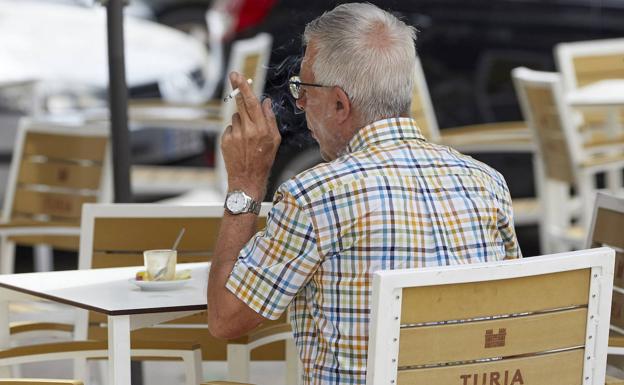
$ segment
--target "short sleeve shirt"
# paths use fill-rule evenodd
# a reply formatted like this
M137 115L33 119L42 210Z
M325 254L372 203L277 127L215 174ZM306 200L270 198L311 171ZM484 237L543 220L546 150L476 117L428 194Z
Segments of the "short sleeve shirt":
M378 270L474 263L521 257L513 226L511 200L504 178L493 169L450 148L430 143L423 138L414 120L407 118L393 118L379 121L360 129L348 144L346 154L331 162L321 164L294 177L280 186L274 197L274 205L268 216L266 228L254 236L241 252L226 285L228 289L255 311L269 319L276 319L288 308L295 340L302 360L304 384L365 384L368 342L368 333L373 273Z

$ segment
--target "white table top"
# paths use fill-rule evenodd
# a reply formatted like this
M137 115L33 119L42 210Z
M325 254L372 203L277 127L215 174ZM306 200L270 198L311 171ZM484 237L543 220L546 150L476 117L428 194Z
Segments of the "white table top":
M0 275L0 287L74 306L84 309L91 310L110 315L148 314L146 313L204 310L207 305L207 282L209 263L192 263L190 264L178 264L176 269L191 269L191 282L180 288L168 291L143 291L128 280L134 277L136 272L145 269L141 266L135 267L79 270Z
M105 88L108 83L108 66L106 12L105 7L97 6L88 8L19 0L0 0L0 50L2 57L0 64L0 83L19 82L37 80L80 83ZM124 28L127 84L131 86L152 83L167 76L178 73L189 73L203 65L207 56L206 50L202 43L188 35L167 26L125 15Z
M620 106L624 105L624 79L612 79L608 80L603 80L569 92L566 95L566 99L569 104L575 107L598 107L602 106L606 107L613 106Z

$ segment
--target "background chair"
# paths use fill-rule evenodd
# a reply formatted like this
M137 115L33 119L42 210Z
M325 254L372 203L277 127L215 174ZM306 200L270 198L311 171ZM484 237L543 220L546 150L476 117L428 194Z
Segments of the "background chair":
M45 245L59 249L77 250L81 209L82 204L89 202L109 202L112 198L112 182L110 170L109 127L102 125L74 126L36 120L24 119L20 121L11 165L0 226L0 273L11 273L14 269L16 244L30 246ZM35 270L50 270L50 250L40 249L44 255L36 261Z
M467 265L385 271L374 274L368 358L367 384L435 384L439 385L478 384L600 384L605 384L606 358L614 257L614 252L607 247L510 261ZM213 382L204 385L217 385L225 383Z
M201 194L194 190L190 195L180 198L175 202L192 201L198 203L224 199L226 187L225 171L220 152L220 136L235 110L235 101L224 102L223 98L231 92L231 86L226 78L223 96L198 105L162 102L162 100L135 100L130 103L130 118L133 124L142 126L199 130L217 135L215 155L215 169L179 168L152 166L133 166L131 175L134 192L155 194L176 192L180 194L193 190L201 189ZM256 95L261 95L264 89L272 42L272 36L266 33L261 33L252 38L236 41L232 46L226 76L233 71L240 72L253 81L252 87Z
M555 55L557 67L562 77L563 88L565 92L570 92L603 80L624 79L624 38L610 39L560 43L555 48ZM580 131L584 142L589 146L607 142L612 144L618 142L624 146L624 132L613 128L624 122L624 110L605 106L591 106L574 112L573 121ZM609 182L615 186L622 187L623 180L620 170L609 175Z
M589 225L591 210L597 188L595 175L621 169L624 165L624 146L608 144L588 147L584 145L571 119L569 108L563 101L560 76L554 73L533 71L525 68L516 68L512 73L522 112L528 125L532 130L538 147L536 156L538 160L538 191L541 208L540 236L544 249L548 251L559 251L583 247ZM614 195L622 192L618 189L613 189L613 184L606 183ZM576 194L571 195L572 188Z
M223 212L222 202L213 204L197 206L184 206L157 204L86 205L83 218L79 268L83 269L109 267L143 265L143 250L170 247L181 228L187 229L178 247L178 263L207 261L211 259ZM230 341L219 340L211 336L206 325L206 312L155 327L137 330L132 333L132 341L160 341L197 342L201 344L202 359L208 361L228 361L228 375L231 380L248 381L250 360L287 360L287 383L293 383L291 379L297 376L298 357L292 341L292 335L286 315L275 321L267 322L245 337ZM75 338L103 340L107 337L106 318L96 313L80 312L78 325L88 325L88 329L78 327ZM264 204L258 222L259 230L264 227L270 204Z
M624 226L624 198L602 193L597 193L591 225L586 243L586 247L596 247L607 246L615 249L615 265L610 326L611 334L609 340L609 362L620 368L624 368L624 322L624 238L622 230Z

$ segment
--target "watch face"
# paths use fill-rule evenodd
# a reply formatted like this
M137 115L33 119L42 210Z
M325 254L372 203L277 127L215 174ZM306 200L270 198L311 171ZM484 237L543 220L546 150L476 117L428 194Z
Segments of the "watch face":
M240 213L245 209L246 205L246 201L245 197L242 193L235 191L229 195L226 202L228 210L234 213Z

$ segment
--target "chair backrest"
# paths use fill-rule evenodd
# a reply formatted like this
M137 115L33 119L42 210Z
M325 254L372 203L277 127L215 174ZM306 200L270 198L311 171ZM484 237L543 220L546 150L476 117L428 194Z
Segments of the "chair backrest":
M440 134L438 124L433 107L421 62L418 56L416 57L415 74L415 82L413 90L411 108L411 117L416 120L421 131L425 138L434 143L439 142L440 138Z
M584 86L588 84L607 79L619 79L624 78L624 38L598 40L564 43L557 44L555 48L555 55L558 69L562 76L565 88L569 90Z
M368 360L367 384L505 385L604 384L608 337L608 328L613 272L613 249L599 248L532 258L480 264L376 272L374 277Z
M187 206L156 204L89 204L84 207L82 220L79 265L81 269L143 265L143 250L156 249L170 248L181 228L186 228L185 233L178 247L178 263L209 261L212 256L223 212L222 203L200 206ZM206 313L199 314L174 321L179 327L165 327L147 328L131 332L133 339L165 340L185 340L201 342L204 360L225 360L226 347L227 341L220 341L211 336L206 325ZM88 324L88 330L80 329L79 339L87 338L100 340L107 338L106 317L91 311L87 322L84 312L79 321L83 326ZM275 360L283 359L284 341L258 348L258 352L252 353L252 358L269 357ZM270 205L264 204L258 222L258 228L263 228Z
M261 95L264 89L272 45L272 36L267 33L259 33L256 37L236 41L232 45L228 66L226 73L226 79L223 97L227 96L232 90L231 86L227 78L230 72L235 71L240 72L246 77L253 80L252 87L256 95Z
M107 125L67 125L24 118L20 121L7 186L2 217L3 222L41 223L46 222L79 226L82 204L92 202L109 202L112 198L112 183L110 161L109 130ZM29 243L25 240L14 239L18 243Z
M555 73L536 71L521 67L512 71L515 88L519 98L521 110L527 124L533 132L533 136L538 145L538 154L544 165L544 170L547 178L572 184L577 182L575 165L579 164L585 153L580 143L581 139L575 132L568 112L568 108L563 102L560 76Z
M226 97L233 90L227 77L231 71L236 71L241 73L248 79L253 79L252 87L256 95L260 96L263 92L265 84L272 43L272 36L267 33L261 33L254 37L249 39L236 41L232 46L227 70L223 96ZM220 148L221 135L218 135L215 154L216 154L215 164L218 188L221 193L225 194L227 190L227 175ZM236 103L232 100L221 104L221 113L224 127L229 124L231 117L236 110Z
M608 246L615 250L614 288L611 315L611 329L616 331L624 336L624 234L622 229L624 229L624 198L611 195L600 192L596 194L596 200L591 224L586 245L592 247Z

